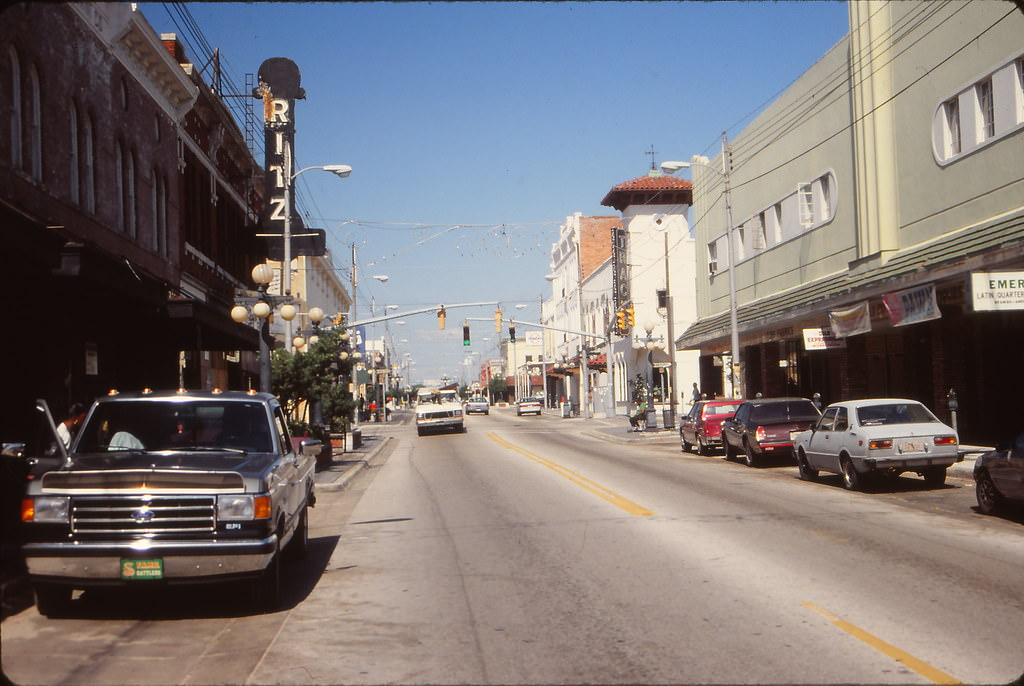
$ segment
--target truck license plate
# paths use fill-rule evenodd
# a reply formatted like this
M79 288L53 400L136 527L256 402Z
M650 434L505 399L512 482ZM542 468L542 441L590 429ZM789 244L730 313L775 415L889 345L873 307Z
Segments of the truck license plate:
M159 559L121 559L121 578L127 580L142 580L163 579L163 560Z

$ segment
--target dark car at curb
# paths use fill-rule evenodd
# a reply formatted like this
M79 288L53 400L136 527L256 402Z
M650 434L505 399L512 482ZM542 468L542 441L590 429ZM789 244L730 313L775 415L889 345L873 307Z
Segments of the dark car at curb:
M1005 510L1011 503L1020 506L1024 505L1024 433L1020 433L1012 445L999 445L995 451L985 452L976 459L973 472L976 488L976 495L978 503L978 511L984 514L994 514Z
M821 413L810 399L796 397L762 398L743 401L733 417L722 424L722 438L726 459L734 459L742 452L746 464L751 467L757 466L768 455L793 456L795 435L806 430L819 419Z
M697 401L692 405L688 413L680 419L679 434L681 447L683 451L689 452L696 445L698 455L708 455L712 449L722 446L721 427L724 422L733 417L743 400L731 399Z
M22 456L31 466L21 513L22 553L40 614L59 616L68 609L74 589L109 588L120 589L218 583L246 585L258 610L269 611L280 605L282 554L299 557L305 554L308 534L308 507L314 506L314 472L321 441L302 439L294 449L282 408L274 396L254 392L171 392L118 393L96 400L69 449L52 432L50 444L36 456L23 448ZM56 429L45 402L36 402L40 421L51 430Z

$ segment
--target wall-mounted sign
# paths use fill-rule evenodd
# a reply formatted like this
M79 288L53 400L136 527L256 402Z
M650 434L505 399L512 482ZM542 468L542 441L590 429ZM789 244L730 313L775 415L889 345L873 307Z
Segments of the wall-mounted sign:
M543 331L527 331L525 336L526 344L530 346L543 346Z
M977 311L991 311L1024 310L1024 271L1009 271L1005 272L972 272L971 277L973 309Z
M871 320L868 302L866 301L847 309L830 311L828 314L833 335L839 338L871 332Z
M921 287L881 295L893 327L894 326L903 326L941 318L941 313L938 306L934 284L929 284Z
M846 343L845 338L837 338L833 333L830 327L820 327L818 328L807 328L803 329L804 346L806 351L816 350L837 349L846 348Z

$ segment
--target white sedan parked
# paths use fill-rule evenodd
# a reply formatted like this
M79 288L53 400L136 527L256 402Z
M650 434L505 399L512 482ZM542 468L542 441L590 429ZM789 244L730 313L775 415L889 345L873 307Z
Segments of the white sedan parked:
M963 459L958 453L958 438L955 430L939 421L924 405L916 401L903 399L871 399L835 403L827 407L819 420L809 430L796 435L795 446L800 476L807 481L816 479L819 471L841 474L846 489L855 490L861 486L864 477L875 474L897 476L904 472L917 472L929 485L938 486L945 482L947 467Z

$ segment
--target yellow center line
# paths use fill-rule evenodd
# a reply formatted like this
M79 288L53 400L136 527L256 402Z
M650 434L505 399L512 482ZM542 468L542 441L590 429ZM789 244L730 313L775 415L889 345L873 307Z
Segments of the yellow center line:
M493 432L488 432L488 437L498 444L546 467L588 491L602 498L631 515L640 516L652 516L656 513L644 507L557 463L547 459L513 444L503 439Z
M896 647L810 602L801 602L802 605L822 615L837 627L907 667L921 676L936 684L963 684L958 679L918 659Z

